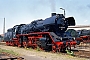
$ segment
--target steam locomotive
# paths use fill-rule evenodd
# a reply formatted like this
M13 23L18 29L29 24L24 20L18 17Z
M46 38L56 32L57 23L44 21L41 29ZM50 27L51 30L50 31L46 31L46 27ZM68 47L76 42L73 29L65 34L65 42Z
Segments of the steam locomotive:
M8 29L6 33L4 35L4 40L6 41L6 45L16 46L21 47L26 47L24 48L29 47L36 48L38 47L43 50L54 51L52 52L60 51L64 51L69 48L71 49L71 46L76 45L76 42L73 37L72 38L68 32L66 32L66 31L68 27L69 26L73 26L75 25L75 21L73 17L64 18L66 17L62 14L60 14L52 13L52 16L48 18L47 18L44 20L41 19L32 21L30 24L24 24L16 25L12 28Z

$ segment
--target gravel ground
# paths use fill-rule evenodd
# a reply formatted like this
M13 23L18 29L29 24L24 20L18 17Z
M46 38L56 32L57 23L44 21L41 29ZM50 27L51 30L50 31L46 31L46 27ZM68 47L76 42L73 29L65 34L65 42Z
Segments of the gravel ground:
M37 51L38 50L27 49L15 47L8 46L0 45L1 50L2 49L13 50L15 52L19 53L20 55L21 56L25 58L25 60L90 60L90 59L81 58L75 57L68 55L61 54L57 53L59 54L49 52Z

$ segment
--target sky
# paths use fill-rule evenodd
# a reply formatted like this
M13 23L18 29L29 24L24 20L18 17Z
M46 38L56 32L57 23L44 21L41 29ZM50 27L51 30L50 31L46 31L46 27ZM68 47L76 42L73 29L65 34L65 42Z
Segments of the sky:
M90 17L90 0L0 0L0 34L4 33L3 32L3 22L5 17L5 31L7 31L7 29L11 28L15 25L23 24L27 24L32 23L30 22L36 20L41 19L45 19L51 16L51 13L54 12L63 14L63 10L59 9L61 8L65 9L66 17L71 17L72 15L75 19L76 23L76 25L90 25L90 19L89 21Z

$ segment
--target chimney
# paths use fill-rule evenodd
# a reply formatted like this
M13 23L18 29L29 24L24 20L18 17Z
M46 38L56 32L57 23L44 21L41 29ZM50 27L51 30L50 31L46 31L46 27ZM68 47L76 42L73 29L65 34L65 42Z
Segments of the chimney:
M57 14L55 13L51 13L51 16L55 16Z

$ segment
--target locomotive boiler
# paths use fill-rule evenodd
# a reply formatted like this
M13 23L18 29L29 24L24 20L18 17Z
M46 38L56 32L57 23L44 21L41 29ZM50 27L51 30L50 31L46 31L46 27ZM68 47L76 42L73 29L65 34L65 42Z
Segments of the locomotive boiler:
M75 21L73 17L66 18L62 15L64 14L57 14L53 13L51 17L47 18L44 20L41 19L39 20L32 21L31 24L23 25L25 26L21 27L21 34L26 34L32 32L53 32L57 34L59 36L63 36L63 34L67 29L69 25L75 25ZM71 19L71 20L70 21L70 19Z
M65 18L63 14L60 14L52 13L52 16L48 18L47 18L44 20L41 19L32 21L30 24L25 24L15 25L9 32L7 29L7 32L4 37L5 37L6 43L8 45L15 45L21 47L19 46L30 47L36 48L37 46L42 49L46 50L50 50L51 52L51 50L55 52L58 51L65 51L66 48L70 47L71 50L71 46L76 44L75 40L69 35L66 31L68 27L69 26L73 26L75 25L75 21L73 17L71 17ZM11 38L8 38L9 37Z

